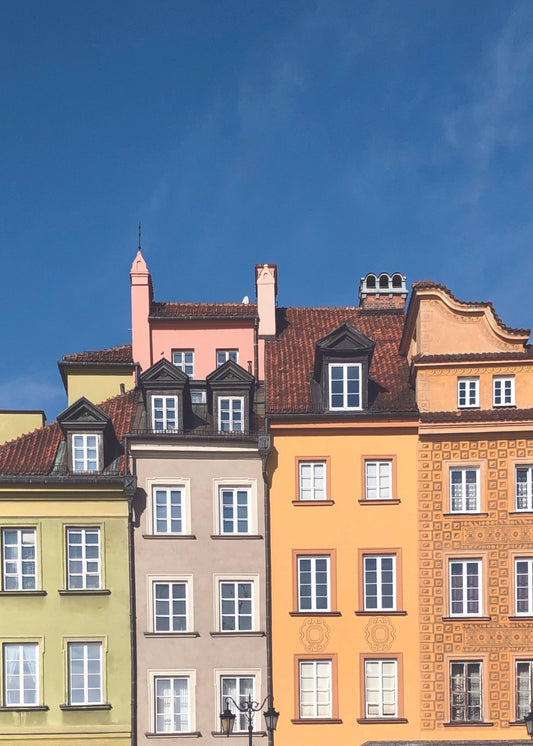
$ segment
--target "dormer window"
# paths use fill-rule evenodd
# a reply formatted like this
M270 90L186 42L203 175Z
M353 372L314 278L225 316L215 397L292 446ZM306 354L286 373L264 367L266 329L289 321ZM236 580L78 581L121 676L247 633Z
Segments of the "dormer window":
M361 409L361 364L337 364L329 363L329 408L332 410L354 410Z
M219 432L242 432L244 429L244 397L220 397L218 400L218 428Z
M73 471L78 472L95 472L99 471L98 446L99 435L93 434L73 434L72 439L73 463Z
M153 430L160 431L175 430L178 426L178 396L152 396L152 426Z
M208 405L213 419L213 427L219 434L249 432L252 408L253 385L255 380L253 375L230 359L207 376Z

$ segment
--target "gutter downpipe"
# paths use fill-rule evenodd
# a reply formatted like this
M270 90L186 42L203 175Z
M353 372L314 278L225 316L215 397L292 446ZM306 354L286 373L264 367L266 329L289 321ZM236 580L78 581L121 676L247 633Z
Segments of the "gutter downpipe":
M267 463L271 445L271 439L269 435L259 436L259 451L262 461L262 473L264 484L264 501L265 565L265 586L266 646L267 672L266 677L268 702L272 707L274 703L272 667L272 583L271 550L270 503L270 491L267 470ZM268 739L268 746L274 746L274 732L267 729ZM265 418L265 428L268 433L268 418Z
M136 610L135 581L134 537L133 502L134 494L128 500L128 547L129 579L130 600L131 670L131 739L132 746L137 746L137 660L136 637ZM130 456L129 453L129 440L128 435L125 435L125 477L129 469ZM135 468L131 472L135 476Z
M258 353L258 328L259 320L257 316L254 319L254 376L257 383L258 379L258 368L259 364Z

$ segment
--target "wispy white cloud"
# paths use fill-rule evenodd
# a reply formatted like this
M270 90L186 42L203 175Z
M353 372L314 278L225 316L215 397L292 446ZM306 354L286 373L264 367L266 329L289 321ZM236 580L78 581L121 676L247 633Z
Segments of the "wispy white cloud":
M7 409L44 410L48 421L54 419L57 413L66 406L65 392L62 386L53 384L31 376L22 376L2 381L0 385L0 409Z

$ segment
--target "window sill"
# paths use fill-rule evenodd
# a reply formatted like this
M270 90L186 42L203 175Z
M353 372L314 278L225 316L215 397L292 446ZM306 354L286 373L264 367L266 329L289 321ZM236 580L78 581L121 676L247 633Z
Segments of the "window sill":
M308 506L306 507L315 506L330 506L335 504L334 500L326 499L318 499L316 500L293 500L292 504L296 506Z
M473 615L458 615L456 616L443 616L442 619L443 622L456 622L454 621L463 622L491 622L491 616Z
M248 731L238 732L233 731L230 737L248 737ZM267 737L267 731L253 731L252 736L257 738L260 737ZM219 731L212 731L211 736L216 737L220 737L227 738L226 734Z
M409 722L407 718L399 717L375 717L373 718L357 718L357 722L361 724L388 724L386 723L395 724L403 724Z
M211 637L265 637L265 631L247 631L231 630L229 631L218 631L209 633Z
M518 517L526 515L533 515L533 509L527 509L525 510L518 510L510 511L509 510L508 515L514 517Z
M524 721L522 718L521 720L509 721L508 720L508 724L510 727L521 726L523 729L524 725Z
M46 596L48 591L43 590L0 590L0 596Z
M513 615L507 618L511 621L529 621L533 620L533 614L525 614L523 615Z
M222 539L223 540L262 540L264 537L258 534L246 534L221 534L211 535L210 538L216 540Z
M294 617L338 617L342 616L341 612L337 611L318 611L309 610L305 611L295 611L289 612L289 616Z
M160 540L196 540L196 535L188 534L179 534L142 534L142 538L145 539L151 540L155 539Z
M304 718L299 719L291 719L291 723L294 724L309 725L326 724L341 724L343 723L342 719L336 718Z
M399 610L364 610L362 611L356 611L354 612L356 616L407 616L407 611Z
M108 589L59 589L58 591L59 595L64 596L106 596L111 594L111 591Z
M144 637L149 638L194 638L200 636L198 632L143 632Z
M388 499L361 499L357 501L361 505L397 505L401 503L401 500L397 498L392 498Z
M88 704L84 705L64 704L59 705L60 710L65 711L91 711L110 710L112 709L112 705L108 703L101 704Z
M194 732L183 732L161 733L155 733L147 732L144 734L146 738L160 738L164 739L175 738L198 738L202 736L201 731L196 731Z
M446 722L442 723L443 727L493 727L495 723L484 721L454 721L452 722Z
M462 517L475 518L473 517L482 518L487 518L489 514L487 512L471 511L458 511L454 512L448 512L441 514L446 518Z
M50 707L43 705L37 705L33 706L27 705L16 705L12 706L0 706L0 712L8 712L12 711L21 712L31 712L36 711L40 712L45 711L49 711Z

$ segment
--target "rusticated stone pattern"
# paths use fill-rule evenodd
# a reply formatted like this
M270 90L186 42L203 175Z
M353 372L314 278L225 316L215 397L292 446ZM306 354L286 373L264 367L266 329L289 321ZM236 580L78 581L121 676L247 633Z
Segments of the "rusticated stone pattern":
M450 719L446 708L446 689L449 685L446 655L464 655L465 660L481 658L485 661L483 672L485 684L484 718L505 729L514 718L513 705L514 672L511 655L533 656L533 622L509 620L514 611L512 594L513 552L533 554L533 515L508 515L513 508L509 500L509 489L514 485L514 471L510 459L533 460L533 439L493 440L450 440L427 438L419 444L419 516L421 655L421 686L422 728L429 730L437 729ZM478 550L483 561L483 613L490 617L490 621L444 621L449 614L447 587L448 557L472 556ZM468 515L449 516L449 490L447 462L466 466L470 462L482 465L480 486L483 509L489 516L472 517Z

